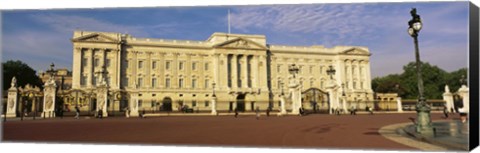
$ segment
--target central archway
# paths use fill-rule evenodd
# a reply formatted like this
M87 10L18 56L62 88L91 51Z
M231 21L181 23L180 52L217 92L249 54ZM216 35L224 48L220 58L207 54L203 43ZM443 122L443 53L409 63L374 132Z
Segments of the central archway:
M172 111L172 99L169 97L165 97L162 101L161 111L168 111L168 112Z
M236 108L239 112L240 111L244 112L245 110L245 94L239 94L236 99Z
M328 113L330 108L331 108L329 100L329 95L328 93L317 88L310 88L302 92L302 105L304 109L310 113Z

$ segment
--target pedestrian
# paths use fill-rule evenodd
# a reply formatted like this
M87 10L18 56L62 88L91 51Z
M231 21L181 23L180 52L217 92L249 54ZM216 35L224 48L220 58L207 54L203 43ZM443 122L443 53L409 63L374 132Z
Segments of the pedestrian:
M445 104L443 107L444 118L446 118L444 119L448 118L448 110Z
M144 118L145 113L145 109L143 109L141 113L140 111L139 117L141 118ZM180 109L183 110L183 109L184 108Z
M370 116L371 115L373 115L373 107L369 107Z
M234 111L235 115L234 115L236 119L238 115L238 108L235 108Z
M256 119L259 120L260 115L260 111L259 106L257 106L255 111L256 113Z
M128 107L127 107L126 106L125 111L126 118L129 118L129 112L130 114L129 109Z
M299 109L299 116L303 116L304 114L303 108L301 106Z
M80 111L79 107L77 106L75 106L75 108L76 114L75 119L79 119Z
M267 117L269 117L270 112L270 108L267 108L266 113Z
M101 109L99 110L98 111L98 118L103 119L103 110Z

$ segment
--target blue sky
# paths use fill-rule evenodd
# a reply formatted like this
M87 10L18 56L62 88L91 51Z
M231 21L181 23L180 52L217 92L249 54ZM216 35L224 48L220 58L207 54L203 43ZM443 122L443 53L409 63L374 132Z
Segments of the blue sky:
M266 35L268 44L287 45L322 45L329 47L340 45L367 46L371 52L371 65L372 77L381 76L402 72L402 66L414 60L414 51L413 40L407 33L407 23L410 18L409 10L415 6L422 19L424 26L419 36L421 56L422 60L438 66L447 71L453 71L467 66L468 24L468 2L436 2L432 3L421 2L417 3L372 3L338 4L258 5L234 6L171 7L130 8L86 9L34 10L15 10L2 12L2 60L22 60L38 71L45 71L52 61L59 67L71 69L72 65L72 45L70 41L75 29L91 31L102 31L128 33L136 37L142 37L172 39L205 40L214 32L227 32L227 10L231 9L231 25L232 33L257 34Z

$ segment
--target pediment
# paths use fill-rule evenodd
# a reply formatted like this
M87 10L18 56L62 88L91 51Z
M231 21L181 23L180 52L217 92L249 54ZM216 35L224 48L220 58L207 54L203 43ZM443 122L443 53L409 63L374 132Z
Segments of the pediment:
M120 42L120 41L116 39L105 35L100 33L93 33L91 34L90 34L83 36L72 39L72 42L103 42L112 43L116 43Z
M354 55L369 55L367 56L371 55L368 51L360 48L351 48L349 49L348 49L344 51L343 51L339 54Z
M231 48L248 49L252 49L265 50L267 49L266 46L260 44L256 42L252 41L248 39L243 38L239 37L241 38L237 38L230 40L214 45L212 46L215 48L219 47L220 48Z

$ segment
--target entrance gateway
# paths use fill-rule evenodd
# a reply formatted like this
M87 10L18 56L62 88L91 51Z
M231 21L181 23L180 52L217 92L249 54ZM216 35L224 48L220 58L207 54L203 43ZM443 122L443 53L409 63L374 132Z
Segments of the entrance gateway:
M245 98L246 94L239 94L236 99L236 109L239 111L244 112L245 110Z
M165 97L162 101L161 111L172 111L172 99L169 97Z
M302 105L304 109L310 113L329 113L329 109L331 108L329 100L329 96L328 92L323 91L317 88L310 88L302 92Z

